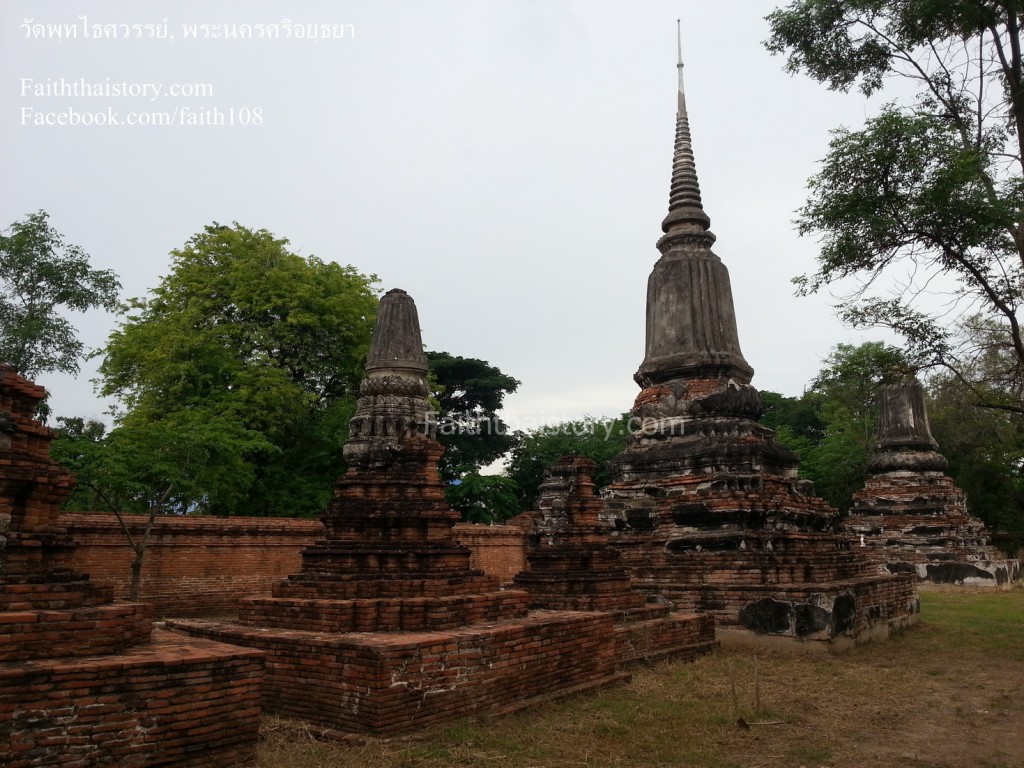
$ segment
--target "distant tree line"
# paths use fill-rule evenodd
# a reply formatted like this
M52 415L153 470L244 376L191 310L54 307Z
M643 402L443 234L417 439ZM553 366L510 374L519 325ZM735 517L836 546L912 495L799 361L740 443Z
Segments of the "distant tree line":
M379 294L375 277L336 263L291 253L287 241L262 230L211 224L171 254L170 271L147 296L116 305L117 279L110 271L92 271L82 250L66 244L41 211L14 225L0 241L0 312L11 319L0 328L0 348L17 371L33 376L49 370L76 371L83 350L69 325L59 334L65 309L116 308L121 319L104 347L91 353L100 357L98 391L116 401L110 425L76 416L57 415L54 456L76 474L79 485L67 504L74 509L146 514L151 522L157 514L317 516L331 498L333 481L344 471L340 450L353 413ZM596 485L609 483L608 462L625 448L630 428L628 413L615 418L587 418L524 432L512 432L500 417L505 395L515 392L520 382L485 361L428 351L432 397L438 409L438 433L447 450L440 469L451 505L472 522L499 522L534 507L545 470L563 454L583 454L597 462ZM969 330L988 354L972 356L957 372L939 368L924 376L933 432L958 484L968 493L971 509L988 524L1024 538L1024 434L1020 412L991 404L1020 396L998 376L1015 354L979 319ZM804 393L796 398L765 391L763 422L802 457L801 474L814 481L818 493L843 512L849 509L852 493L862 486L875 437L879 390L920 368L920 359L907 350L871 341L858 346L837 345ZM36 270L35 284L8 278L20 264ZM140 568L147 534L133 538L125 525ZM83 292L76 294L57 279L77 274ZM481 471L498 460L505 461L504 471Z

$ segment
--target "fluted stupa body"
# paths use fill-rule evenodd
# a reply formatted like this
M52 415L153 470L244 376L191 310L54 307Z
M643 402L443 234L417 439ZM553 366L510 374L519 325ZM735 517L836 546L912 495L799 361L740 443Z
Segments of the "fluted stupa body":
M777 442L773 431L756 422L762 411L760 395L751 384L753 372L741 352L728 270L711 248L716 241L700 196L680 64L680 77L669 209L657 246L660 254L648 281L645 356L634 378L641 388L632 409L633 429L626 449L612 461L613 481L604 491L601 520L613 529L611 541L619 547L637 585L686 609L712 612L723 630L830 642L853 641L905 625L915 619L916 599L912 579L882 575L877 564L851 550L848 538L836 534L837 512L814 494L811 483L798 477L798 456Z

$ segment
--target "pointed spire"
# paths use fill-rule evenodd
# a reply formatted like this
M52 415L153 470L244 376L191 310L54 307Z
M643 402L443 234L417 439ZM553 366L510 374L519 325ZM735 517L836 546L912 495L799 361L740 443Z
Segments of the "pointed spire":
M680 77L676 135L669 212L662 225L664 232L656 244L661 255L648 280L646 345L645 357L634 378L642 388L682 378L732 379L739 385L749 385L753 372L740 351L731 288L727 268L711 250L716 236L709 230L710 219L703 211L691 145L682 78L681 56L677 67Z
M678 100L676 124L676 132L668 215L662 223L662 228L665 233L690 225L696 225L706 231L710 226L710 219L703 210L691 140L685 96L681 47L681 21L677 19L678 75Z

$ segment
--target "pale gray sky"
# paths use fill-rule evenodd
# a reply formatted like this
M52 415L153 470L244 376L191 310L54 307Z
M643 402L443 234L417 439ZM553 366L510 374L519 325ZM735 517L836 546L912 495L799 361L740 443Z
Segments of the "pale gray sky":
M797 237L792 221L834 126L859 126L868 111L859 95L832 94L803 77L789 77L763 47L772 2L560 0L244 0L196 1L5 0L0 7L0 227L42 207L69 242L83 246L97 268L113 268L122 278L125 297L144 295L168 271L168 253L213 220L269 230L291 241L293 249L380 275L382 290L401 286L417 300L427 347L487 360L523 382L505 411L513 425L619 413L629 408L637 390L631 378L642 358L645 288L667 203L676 98L676 18L681 17L688 103L698 172L719 255L731 272L742 347L760 389L798 395L834 344L878 337L840 327L826 298L794 298L790 278L814 268L815 243ZM346 25L341 39L206 39L201 25ZM57 415L99 416L107 407L92 392L93 363L78 378L44 375ZM179 124L164 126L35 125L68 110L144 120L166 112ZM96 37L96 24L165 24L171 39L144 39ZM46 94L78 82L145 87L146 96ZM92 312L81 321L85 343L101 346L116 319ZM169 97L175 85L198 95ZM225 125L187 125L205 118Z

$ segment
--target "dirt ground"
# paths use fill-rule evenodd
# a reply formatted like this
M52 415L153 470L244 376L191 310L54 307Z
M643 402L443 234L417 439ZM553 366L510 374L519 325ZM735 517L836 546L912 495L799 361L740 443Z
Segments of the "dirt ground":
M590 695L560 701L507 717L466 721L393 740L360 738L346 744L322 741L298 724L266 717L259 764L263 768L318 768L322 766L588 766L691 766L761 768L841 766L931 768L1024 768L1024 589L1003 592L946 589L922 592L923 622L899 637L858 648L839 656L785 652L720 651L691 664L667 663L635 670L631 683Z

